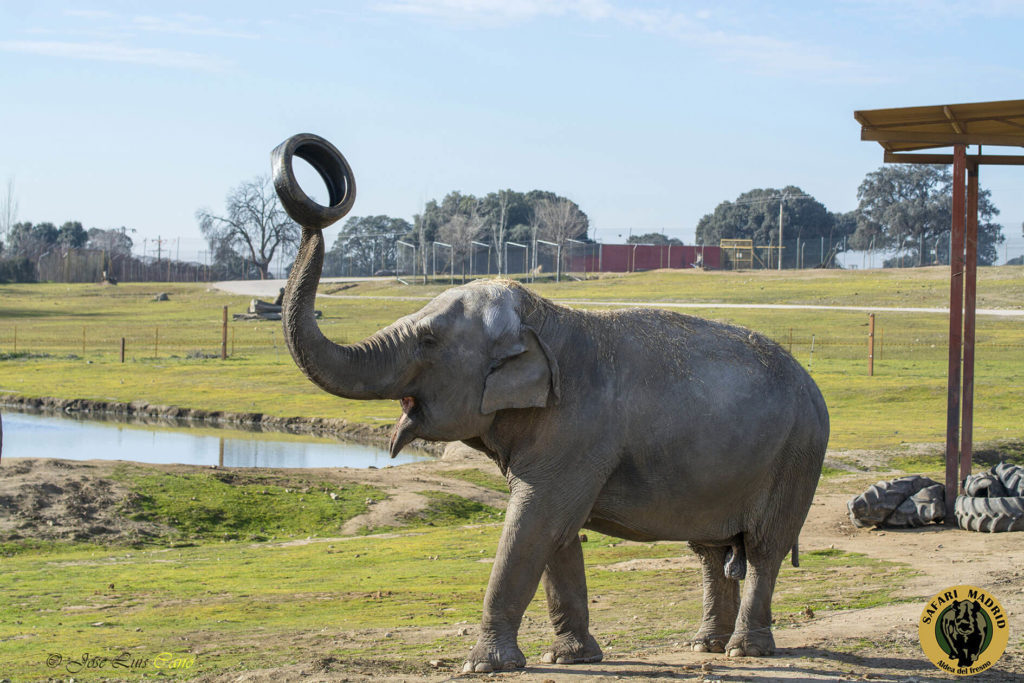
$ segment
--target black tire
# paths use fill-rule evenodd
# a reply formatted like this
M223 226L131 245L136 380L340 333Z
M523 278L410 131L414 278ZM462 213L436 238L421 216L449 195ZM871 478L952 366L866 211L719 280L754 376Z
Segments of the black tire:
M937 485L935 481L918 475L914 475L889 481L879 482L873 485L864 493L851 499L848 503L849 516L854 525L859 527L882 526L904 501L924 489Z
M1001 482L1008 492L1008 496L1024 496L1024 467L1003 462L992 468L993 474L998 477Z
M944 485L936 483L919 491L905 500L888 518L885 522L885 526L896 527L919 527L934 522L941 522L945 516Z
M955 503L955 516L959 527L966 530L985 532L997 532L1024 531L1024 496L1010 497L982 498L961 495L957 497Z
M982 498L999 498L1011 495L1002 482L999 477L990 471L980 473L967 476L964 482L964 491L967 496Z

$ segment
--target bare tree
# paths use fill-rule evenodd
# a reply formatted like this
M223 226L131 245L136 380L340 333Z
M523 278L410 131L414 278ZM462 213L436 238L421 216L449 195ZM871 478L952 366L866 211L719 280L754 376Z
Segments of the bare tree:
M497 271L501 274L503 265L503 247L506 240L506 230L508 225L510 198L511 190L500 190L495 194L494 205L494 215L491 220L491 231L492 243L496 256Z
M479 204L475 203L469 213L459 213L452 216L445 224L441 225L438 231L438 235L441 240L452 245L452 269L455 265L455 259L462 259L462 279L465 283L466 271L466 256L472 247L472 243L481 234L484 223L479 211Z
M15 181L13 176L8 178L3 195L0 199L0 234L6 242L10 240L10 232L17 220L18 205L15 193Z
M196 216L201 231L213 250L225 243L247 255L258 270L262 280L268 278L270 265L278 249L294 249L298 242L300 232L299 226L288 217L281 206L269 176L260 176L233 189L226 198L226 216L215 215L205 209L197 210Z
M588 222L586 216L581 212L576 204L567 198L545 199L539 202L535 208L535 216L538 226L538 236L542 239L560 244L586 233Z

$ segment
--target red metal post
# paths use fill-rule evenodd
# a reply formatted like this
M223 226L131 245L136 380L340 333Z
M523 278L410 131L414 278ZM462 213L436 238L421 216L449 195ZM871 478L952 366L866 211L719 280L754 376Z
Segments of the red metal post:
M973 163L968 167L965 241L966 259L964 275L963 368L961 438L959 465L959 481L962 482L971 472L972 458L974 370L975 348L975 327L978 231L978 192L979 180L978 163Z
M960 382L962 330L965 211L964 203L965 197L966 145L955 145L953 169L952 232L950 262L951 273L950 288L947 411L945 488L946 521L954 523L954 504L958 490L959 454Z

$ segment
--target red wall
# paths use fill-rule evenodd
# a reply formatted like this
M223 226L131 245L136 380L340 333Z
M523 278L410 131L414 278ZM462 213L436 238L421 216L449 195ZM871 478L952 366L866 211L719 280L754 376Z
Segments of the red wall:
M573 255L572 262L568 264L568 270L576 272L586 271L627 272L668 268L691 268L703 251L704 268L721 268L721 251L719 247L612 244L604 244L594 248L594 253L585 255Z

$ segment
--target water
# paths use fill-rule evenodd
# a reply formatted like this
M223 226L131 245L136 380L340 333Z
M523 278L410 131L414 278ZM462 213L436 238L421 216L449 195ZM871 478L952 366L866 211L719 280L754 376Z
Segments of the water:
M38 457L78 460L101 459L163 464L218 465L228 467L316 468L325 467L379 468L428 459L423 453L403 453L392 461L385 450L366 445L313 437L300 437L270 433L254 433L228 429L162 428L150 426L3 411L3 457Z

